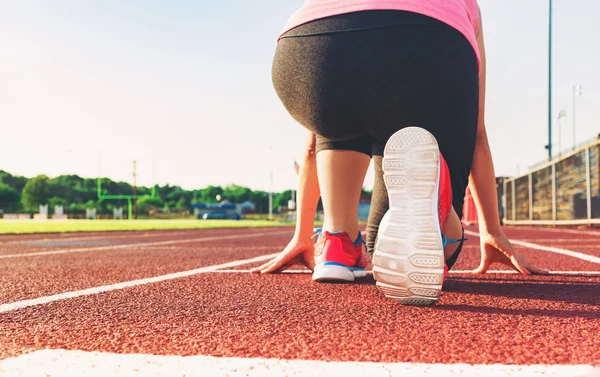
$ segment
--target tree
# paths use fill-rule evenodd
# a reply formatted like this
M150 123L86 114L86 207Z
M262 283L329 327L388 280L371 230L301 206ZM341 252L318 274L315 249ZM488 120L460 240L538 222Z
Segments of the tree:
M188 202L187 202L185 198L182 197L176 204L176 209L181 212L187 211L189 208Z
M217 186L207 186L206 188L202 190L201 201L204 203L213 203L217 202L217 198L216 200L217 195L221 195L223 194L223 190L221 187Z
M269 195L267 192L261 191L254 191L252 194L252 198L251 200L254 204L256 213L264 214L269 212Z
M100 206L97 202L93 200L90 200L84 204L84 207L87 209L99 209L100 207Z
M84 204L80 203L71 203L68 208L69 208L69 212L72 214L83 214L86 212L86 208Z
M160 198L145 197L137 199L137 207L138 213L147 214L151 211L155 211L159 208L163 209L165 204Z
M11 212L17 210L19 206L20 198L21 200L19 193L13 188L7 184L0 181L0 209L6 210Z
M39 209L39 205L46 204L47 202L48 181L48 177L45 175L38 175L27 182L23 190L22 196L21 200L26 211L36 211Z
M246 187L235 185L228 185L223 191L222 196L226 199L234 203L242 203L248 200L252 197L252 190Z
M169 192L166 196L166 199L170 201L174 201L178 200L181 196L183 196L185 192L182 188L178 186L174 186L170 193Z
M111 213L114 207L127 207L127 200L98 200L96 178L86 178L75 175L61 175L51 178L41 175L31 179L19 176L15 176L0 169L0 209L15 211L26 210L32 212L37 212L40 204L47 204L52 208L57 205L63 205L72 214L84 214L86 208L96 208L99 214ZM139 198L137 202L139 213L166 208L165 204L172 210L176 209L180 212L184 212L189 209L190 204L205 203L213 203L224 200L239 204L249 200L254 203L256 213L268 213L269 209L268 193L263 191L254 191L250 188L234 184L223 187L211 185L201 189L187 190L179 186L167 185L156 187L158 199ZM131 184L124 182L119 182L106 178L101 178L101 189L102 195L131 195L133 191ZM287 206L287 202L291 195L289 190L283 193L273 193L274 208ZM139 197L150 194L152 188L137 186L137 192Z
M65 207L67 203L65 199L58 197L53 197L48 200L48 205L53 212L55 208L55 207L60 206Z
M20 176L14 176L11 174L2 170L0 170L0 181L12 187L17 193L21 193L24 187L28 180L27 178Z
M287 190L274 196L273 202L273 206L275 209L288 206L288 201L291 200L291 190Z

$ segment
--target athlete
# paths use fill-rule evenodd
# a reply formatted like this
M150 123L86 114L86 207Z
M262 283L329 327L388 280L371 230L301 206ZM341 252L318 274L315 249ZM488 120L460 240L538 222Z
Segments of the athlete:
M494 170L484 122L485 86L485 54L481 16L476 0L328 0L309 0L292 16L279 40L273 64L273 81L277 94L292 117L310 131L309 148L302 167L298 199L299 218L295 236L280 256L253 271L270 272L279 271L300 260L313 270L313 279L318 281L349 280L365 275L368 260L358 226L358 203L365 175L372 156L375 164L375 183L367 233L368 249L372 254L374 276L383 294L406 304L430 304L438 300L447 269L456 261L464 239L460 221L466 187L470 185L480 218L481 264L475 272L484 273L494 261L503 263L525 274L546 272L527 261L514 250L500 227ZM320 194L326 218L314 250L306 228L312 221Z

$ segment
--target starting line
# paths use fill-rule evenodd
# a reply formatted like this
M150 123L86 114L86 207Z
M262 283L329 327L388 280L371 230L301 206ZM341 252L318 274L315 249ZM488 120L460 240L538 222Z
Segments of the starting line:
M590 365L515 365L493 364L487 365L449 364L400 363L350 362L269 359L259 358L226 358L206 356L158 356L142 354L117 354L93 352L58 350L41 350L32 353L0 361L0 376L54 377L61 376L109 376L114 377L137 376L179 376L183 377L218 376L355 376L359 375L386 376L460 376L515 377L534 376L557 377L600 377L600 369Z

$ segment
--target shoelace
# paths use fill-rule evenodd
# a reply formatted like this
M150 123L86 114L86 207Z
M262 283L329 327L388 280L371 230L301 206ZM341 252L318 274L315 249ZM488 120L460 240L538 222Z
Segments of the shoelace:
M315 239L313 238L318 237L317 240L321 237L323 232L323 228L321 227L317 228L315 228L312 230L316 233L310 238ZM366 242L362 236L362 232L359 232L360 243L364 244L366 247Z
M448 244L458 243L464 241L468 240L468 238L464 238L464 237L459 239L447 238L447 237L442 231L442 235L443 247L444 247Z

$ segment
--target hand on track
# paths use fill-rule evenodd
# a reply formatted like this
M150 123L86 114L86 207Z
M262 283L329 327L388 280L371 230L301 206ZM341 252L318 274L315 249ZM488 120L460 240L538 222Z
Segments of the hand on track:
M311 239L301 241L294 238L278 256L258 267L249 270L254 273L272 273L281 272L297 264L301 264L306 266L312 271L314 268L314 241Z
M472 273L481 274L486 272L493 263L501 263L525 275L536 274L548 274L547 270L539 268L529 261L515 250L506 235L501 231L496 234L491 234L482 229L480 232L481 258L480 266Z

